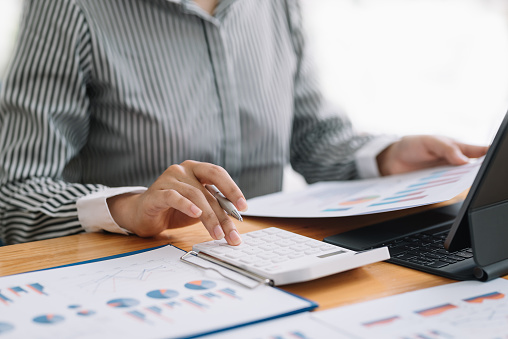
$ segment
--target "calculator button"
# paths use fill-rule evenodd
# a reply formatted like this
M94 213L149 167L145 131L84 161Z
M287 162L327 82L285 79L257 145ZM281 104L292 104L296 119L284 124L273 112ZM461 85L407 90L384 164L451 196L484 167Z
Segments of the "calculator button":
M273 253L280 255L287 255L293 253L293 251L291 249L287 248L279 248L281 249L274 250Z
M231 253L227 253L224 255L228 258L233 258L231 259L240 258L242 257L247 255L246 254L242 252L229 252Z
M256 263L256 259L248 256L244 256L246 257L241 258L239 261L243 263L250 264L254 263L255 261Z
M267 235L261 232L257 231L256 232L248 233L248 237L249 236L253 238L259 238L264 237Z
M274 263L278 263L283 262L288 260L288 258L284 257L276 257L271 260Z
M244 243L251 246L257 246L267 243L261 238L248 238L244 240Z
M292 249L294 251L303 251L309 249L309 247L305 245L299 244L295 244L297 245L293 245L289 248Z
M244 249L240 252L251 255L253 254L257 254L259 251L257 248L249 247Z
M280 238L275 235L267 235L269 236L264 236L262 239L267 242L275 242L280 240Z
M294 245L295 243L289 240L283 239L284 240L280 240L276 242L276 245L285 247L288 246Z
M259 249L266 251L270 251L278 248L280 247L275 244L271 243L267 244L259 246Z
M304 253L309 255L312 254L319 253L320 251L320 250L316 248L312 248L310 249L309 249L305 251L304 252Z
M291 239L291 240L295 242L296 243L304 243L308 242L309 239L304 237L297 236Z
M257 256L258 257L264 260L267 260L273 257L273 254L270 252L261 252L263 253L258 253Z
M337 248L337 246L326 244L323 245L318 248L323 251L332 250L336 250Z
M280 232L282 233L275 234L279 237L283 239L287 239L292 238L296 235L293 234L284 232Z
M217 248L210 249L210 253L211 252L218 254L224 254L234 251L229 248L223 247L215 247Z

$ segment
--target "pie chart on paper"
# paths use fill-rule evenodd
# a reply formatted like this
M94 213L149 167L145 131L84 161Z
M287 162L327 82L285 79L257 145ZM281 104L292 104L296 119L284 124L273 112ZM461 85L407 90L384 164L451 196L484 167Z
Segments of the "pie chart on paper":
M208 280L195 280L197 281L192 281L185 284L185 287L192 290L205 290L216 287L216 283L212 281Z
M159 290L154 290L147 293L146 295L151 298L158 299L167 299L172 298L178 296L179 293L177 291L169 289L157 289Z
M55 324L64 321L64 317L59 315L53 314L46 314L44 315L38 316L33 319L33 320L35 323L44 324Z
M107 305L116 308L125 308L138 305L139 303L139 301L135 299L129 298L120 298L118 299L114 299L107 302Z

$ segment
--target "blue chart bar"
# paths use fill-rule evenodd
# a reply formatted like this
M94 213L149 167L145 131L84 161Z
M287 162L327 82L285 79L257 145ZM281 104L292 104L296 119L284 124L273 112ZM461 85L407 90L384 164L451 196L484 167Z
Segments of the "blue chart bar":
M305 335L305 334L300 331L293 331L289 334L293 337L299 339L308 339L310 338Z
M321 211L324 212L337 212L346 211L352 208L328 208Z
M238 295L237 297L236 291L230 288L223 288L225 289L221 289L220 292L230 297L237 299L241 299Z
M202 294L202 298L203 297L208 300L220 299L221 297L221 296L216 294L212 292L209 292Z
M196 307L200 309L204 309L208 308L208 305L203 304L196 300L192 297L187 298L183 299L183 301L191 305L192 306Z
M151 307L147 307L147 311L148 310L153 313L160 315L163 312L161 308L156 306L149 306Z
M164 312L164 311L161 307L155 306L149 306L151 307L146 307L146 310L151 313L164 320L169 322L173 322L173 320L171 318L167 317L163 314Z
M29 284L28 286L35 291L40 294L47 295L49 295L43 291L44 287L40 284L39 283L35 283L33 284Z
M12 303L13 301L6 296L0 293L0 301L4 303L5 304Z
M136 319L144 322L147 321L146 316L144 313L134 310L132 311L127 312L127 314L135 318Z
M164 305L172 309L176 308L177 307L181 306L182 305L178 302L174 301L166 303Z
M29 293L26 290L19 286L15 286L8 289L10 290L10 291L17 296L20 296L21 293Z
M418 191L410 192L399 192L394 194L396 195L389 197L387 197L381 200L385 201L405 198L424 193L424 191L422 190L416 190Z

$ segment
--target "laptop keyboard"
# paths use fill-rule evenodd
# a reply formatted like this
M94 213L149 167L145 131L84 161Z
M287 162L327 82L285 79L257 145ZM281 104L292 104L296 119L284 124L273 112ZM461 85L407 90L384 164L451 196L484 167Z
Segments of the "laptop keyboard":
M449 231L449 227L444 227L436 229L406 236L403 238L391 241L382 245L388 247L390 252L391 258L389 261L400 264L406 262L410 266L419 265L436 269L442 268L450 265L473 257L472 248L463 249L459 251L449 252L444 248L444 241Z

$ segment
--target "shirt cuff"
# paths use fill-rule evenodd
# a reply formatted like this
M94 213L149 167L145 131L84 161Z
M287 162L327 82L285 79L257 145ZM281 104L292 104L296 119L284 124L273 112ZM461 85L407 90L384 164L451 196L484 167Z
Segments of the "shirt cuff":
M86 232L93 232L106 231L114 233L118 233L127 235L133 233L119 226L114 220L110 213L107 203L107 198L118 195L128 193L142 193L146 191L147 187L120 187L118 188L108 188L79 198L76 203L77 204L78 218L82 226Z
M370 178L379 177L380 174L376 158L380 153L390 145L400 139L401 137L384 135L375 138L360 148L355 154L355 161L359 177L363 179Z

